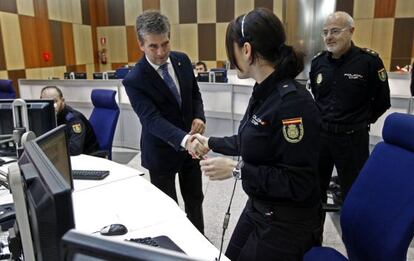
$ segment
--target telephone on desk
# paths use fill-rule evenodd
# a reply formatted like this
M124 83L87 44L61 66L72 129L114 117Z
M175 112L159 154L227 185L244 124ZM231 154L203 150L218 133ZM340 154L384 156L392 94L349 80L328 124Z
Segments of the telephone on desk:
M12 227L15 221L15 211L14 204L12 203L7 203L9 204L4 204L0 205L0 225L1 231L6 231L11 227Z

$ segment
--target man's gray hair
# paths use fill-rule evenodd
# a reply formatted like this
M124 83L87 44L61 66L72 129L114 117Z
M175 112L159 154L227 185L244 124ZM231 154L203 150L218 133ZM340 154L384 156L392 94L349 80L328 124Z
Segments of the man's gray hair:
M148 10L139 15L136 19L136 31L138 39L141 43L144 43L144 35L149 33L150 34L154 34L158 35L167 33L169 38L170 34L170 24L168 18L164 15L162 15L159 11L153 10Z
M354 19L346 12L341 11L337 11L329 15L328 16L326 20L328 20L335 19L333 20L341 19L346 25L346 26L350 27L354 27Z

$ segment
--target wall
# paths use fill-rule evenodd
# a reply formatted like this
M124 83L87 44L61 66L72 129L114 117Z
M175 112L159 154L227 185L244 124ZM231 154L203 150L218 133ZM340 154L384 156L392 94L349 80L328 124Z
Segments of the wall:
M409 64L414 60L414 0L337 0L337 9L346 11L354 17L356 29L354 35L354 42L358 45L370 48L378 52L383 61L386 68L392 71L396 70L396 65L403 66Z
M193 61L201 60L206 61L209 67L221 66L226 59L224 41L226 26L230 20L256 7L263 6L273 10L279 17L283 17L283 7L287 0L0 0L0 78L9 78L15 81L19 78L42 79L50 77L62 77L64 71L87 71L90 79L92 72L113 69L125 64L134 64L142 54L137 46L134 25L136 16L146 9L157 9L168 16L172 25L171 43L173 49L186 52ZM355 17L356 29L354 40L357 45L371 48L379 52L387 68L408 64L414 58L414 35L414 0L337 0L337 10L347 11ZM103 47L107 48L108 64L99 65L97 52ZM46 61L42 58L45 52L50 53L50 60ZM107 39L104 47L99 41L103 37Z

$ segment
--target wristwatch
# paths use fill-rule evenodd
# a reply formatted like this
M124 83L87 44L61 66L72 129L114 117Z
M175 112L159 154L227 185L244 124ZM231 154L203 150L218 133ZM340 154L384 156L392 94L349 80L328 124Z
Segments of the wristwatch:
M242 176L242 172L241 170L244 165L244 164L243 160L240 160L235 167L232 172L233 177L236 179L241 180Z

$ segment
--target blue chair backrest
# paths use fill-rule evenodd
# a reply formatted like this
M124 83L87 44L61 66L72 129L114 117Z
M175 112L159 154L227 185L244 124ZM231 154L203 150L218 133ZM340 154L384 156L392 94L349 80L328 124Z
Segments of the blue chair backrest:
M109 153L109 159L112 159L112 143L118 120L120 111L117 103L115 99L116 91L112 90L94 89L91 94L91 98L94 108L89 119L89 120L92 125L98 140L101 150L107 150Z
M414 234L414 115L394 113L386 118L383 130L383 136L384 142L377 144L352 187L343 205L341 217L342 236L350 260L406 260L407 250Z
M0 80L0 99L12 99L16 98L16 94L14 90L12 85L12 81L10 80Z

